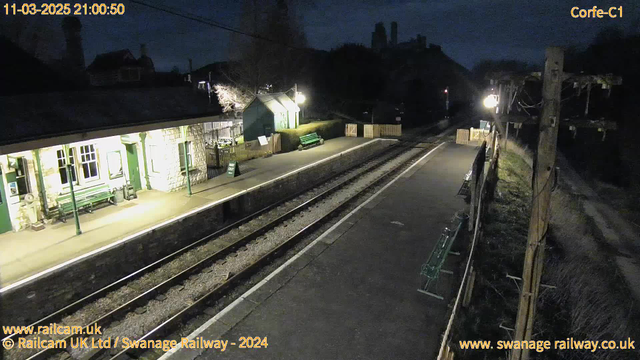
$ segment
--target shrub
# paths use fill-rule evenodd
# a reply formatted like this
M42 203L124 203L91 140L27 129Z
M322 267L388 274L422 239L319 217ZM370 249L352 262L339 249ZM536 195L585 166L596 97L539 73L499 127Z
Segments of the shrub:
M281 135L282 148L282 152L287 152L297 150L298 145L300 145L299 137L305 135L316 132L321 137L326 140L329 139L344 136L344 124L342 120L329 120L325 121L318 121L302 125L295 129L289 129L278 131Z

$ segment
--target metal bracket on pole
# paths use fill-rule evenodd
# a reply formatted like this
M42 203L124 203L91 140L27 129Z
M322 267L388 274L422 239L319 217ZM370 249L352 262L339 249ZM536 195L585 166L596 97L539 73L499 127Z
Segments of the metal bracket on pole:
M519 277L514 276L507 274L506 273L506 277L512 279L513 279L517 286L517 281L521 281L523 280ZM552 289L556 289L557 287L552 285L542 284L540 284L540 288L541 287ZM531 295L531 293L527 293L530 295Z

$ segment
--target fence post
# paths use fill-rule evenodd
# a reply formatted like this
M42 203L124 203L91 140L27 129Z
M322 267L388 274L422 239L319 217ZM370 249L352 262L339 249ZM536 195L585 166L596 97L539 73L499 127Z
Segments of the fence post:
M477 174L477 156L472 165L472 170L470 182L469 186L470 192L470 207L469 214L468 229L471 233L473 231L475 223L475 213L476 191L476 186L477 180L476 182Z

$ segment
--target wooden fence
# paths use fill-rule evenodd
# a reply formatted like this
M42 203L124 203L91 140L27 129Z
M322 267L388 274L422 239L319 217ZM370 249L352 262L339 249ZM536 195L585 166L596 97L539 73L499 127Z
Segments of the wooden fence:
M456 138L456 144L461 144L465 145L469 144L469 132L471 132L467 129L457 129Z
M401 125L391 124L381 124L380 127L380 135L383 136L395 136L399 137L402 136L402 127Z
M447 326L443 335L437 360L450 360L454 359L454 355L451 344L451 331L461 304L466 307L469 304L475 278L475 272L473 269L473 258L476 245L481 237L482 231L482 222L483 216L486 210L486 198L493 191L490 182L495 181L499 151L496 131L491 131L488 135L488 141L483 141L479 151L472 166L472 173L470 181L471 198L470 205L469 227L473 234L468 259ZM491 154L488 171L484 171L484 167L487 153Z
M230 161L244 161L267 156L272 154L281 152L281 134L274 134L268 138L268 144L261 146L258 140L246 142L242 144L220 148L216 147L209 147L206 149L207 153L207 164L208 168L226 168ZM211 174L217 174L214 170Z
M492 132L487 130L481 129L469 128L471 129L458 129L456 136L456 144L462 144L479 145L485 142L490 143L491 141Z
M396 136L398 137L402 135L401 125L387 124L364 124L364 138L377 138L383 136Z

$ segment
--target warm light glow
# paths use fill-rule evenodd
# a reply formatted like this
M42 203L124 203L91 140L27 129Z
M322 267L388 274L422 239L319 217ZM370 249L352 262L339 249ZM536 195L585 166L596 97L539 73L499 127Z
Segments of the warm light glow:
M295 97L295 101L297 104L301 104L305 102L306 98L302 93L298 92Z
M484 99L483 104L486 108L493 108L497 106L498 104L498 100L496 95L489 95Z
M446 89L445 88L444 93L448 93L448 89Z

